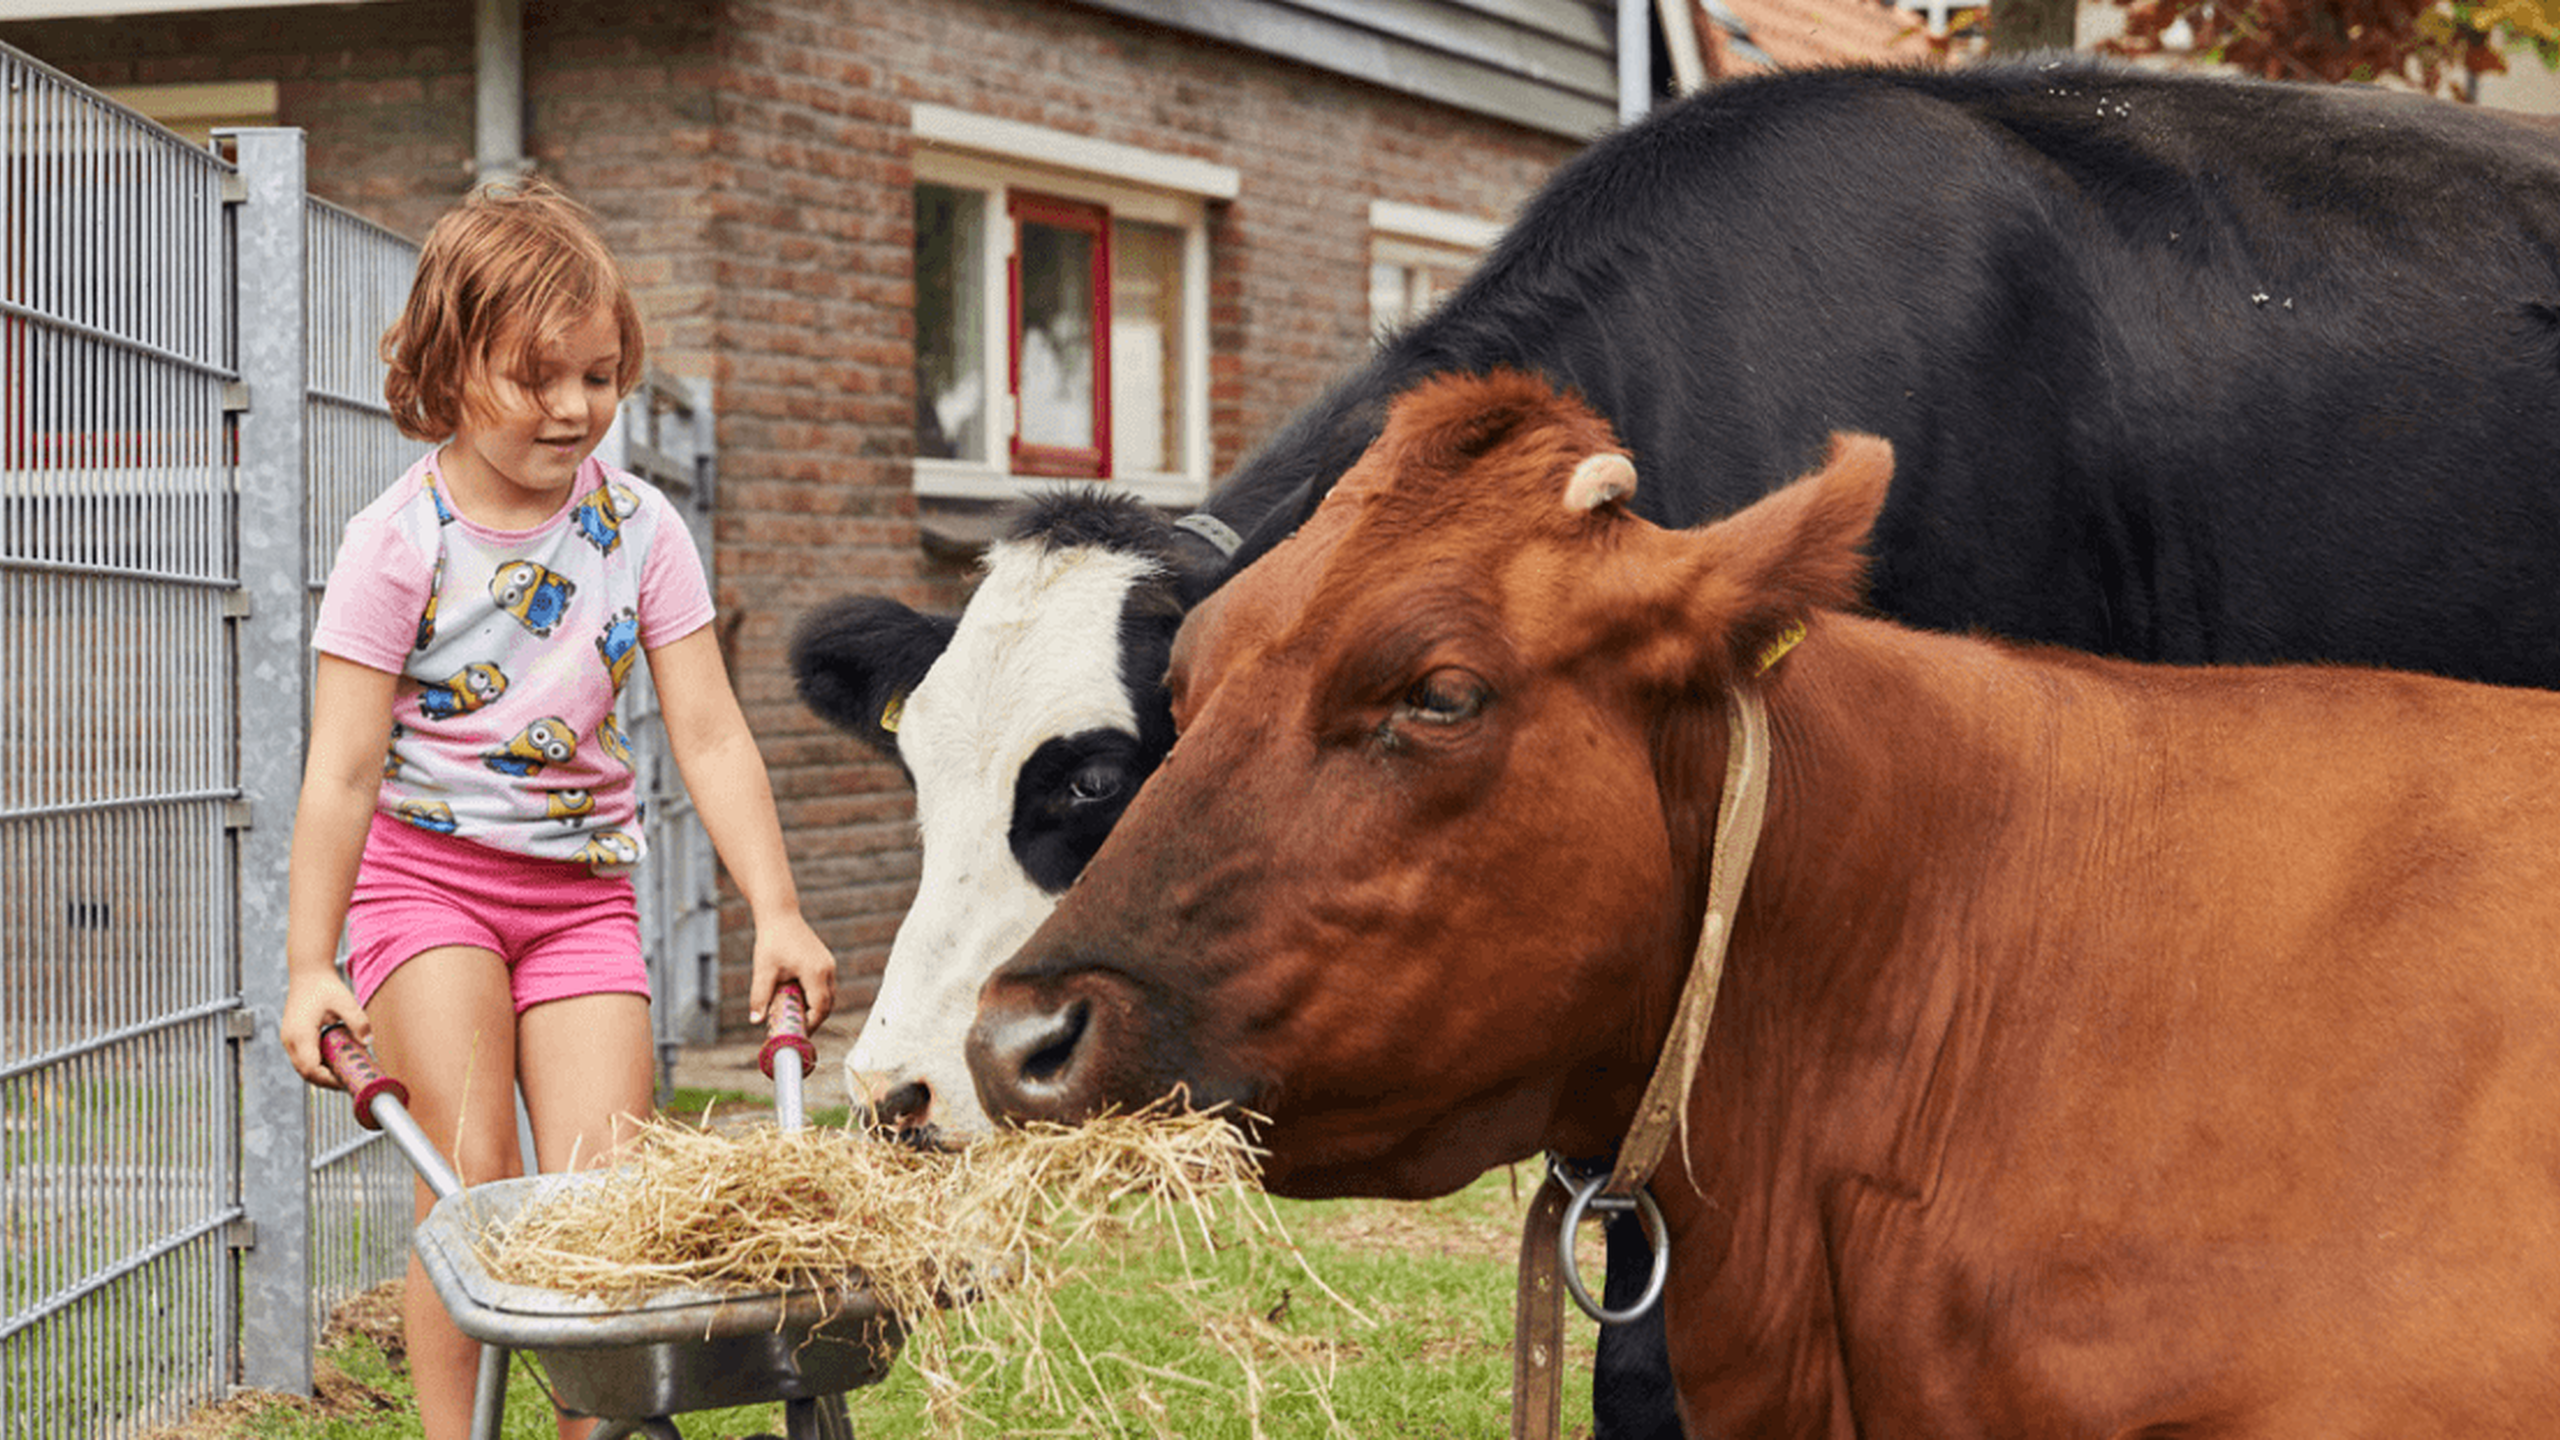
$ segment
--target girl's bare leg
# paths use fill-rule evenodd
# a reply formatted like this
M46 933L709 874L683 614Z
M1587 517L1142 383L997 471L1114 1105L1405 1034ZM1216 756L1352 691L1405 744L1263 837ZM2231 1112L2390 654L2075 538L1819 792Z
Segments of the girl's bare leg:
M408 1086L412 1115L469 1186L521 1174L514 1078L518 1030L506 967L494 952L456 945L429 950L401 964L377 991L368 1009L374 1023L375 1049L384 1069ZM404 1302L405 1339L425 1440L468 1440L480 1347L457 1329L413 1254L408 1268ZM423 1181L416 1185L416 1213L423 1218L436 1199Z
M533 1005L517 1018L516 1070L522 1084L539 1167L546 1172L591 1168L605 1162L654 1108L655 1053L646 998L635 994L607 993L566 998ZM583 1440L590 1423L561 1419L561 1440Z

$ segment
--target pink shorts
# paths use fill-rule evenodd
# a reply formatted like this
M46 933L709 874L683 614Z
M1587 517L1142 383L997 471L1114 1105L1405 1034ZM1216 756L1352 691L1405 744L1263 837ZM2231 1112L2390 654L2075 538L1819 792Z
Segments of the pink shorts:
M596 993L650 993L639 940L635 894L628 875L597 876L585 864L516 855L412 826L379 813L373 817L348 915L351 950L347 970L360 1002L367 1004L395 968L417 954L443 946L472 946L496 953L508 966L516 1012L547 1001Z

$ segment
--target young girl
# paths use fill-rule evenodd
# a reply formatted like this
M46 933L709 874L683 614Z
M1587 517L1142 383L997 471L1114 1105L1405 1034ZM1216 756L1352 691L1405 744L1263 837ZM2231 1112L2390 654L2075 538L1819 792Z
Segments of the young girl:
M585 211L547 186L528 184L478 190L430 231L406 310L386 336L387 396L404 434L438 444L349 525L320 607L309 753L292 846L285 1046L306 1080L332 1086L317 1041L328 1022L345 1022L411 1090L410 1110L469 1184L522 1174L514 1096L520 1084L541 1169L599 1163L653 1105L653 1047L630 871L644 851L626 742L610 713L637 652L647 653L676 762L720 857L754 912L751 1012L758 1019L780 979L800 982L814 1027L832 1006L834 959L800 914L765 770L723 670L699 556L664 497L592 456L642 367L643 333L624 278ZM479 1348L456 1330L413 1258L406 1292L406 1339L426 1437L457 1440L468 1432ZM346 980L333 963L342 925L351 941ZM562 1418L564 1438L589 1428Z

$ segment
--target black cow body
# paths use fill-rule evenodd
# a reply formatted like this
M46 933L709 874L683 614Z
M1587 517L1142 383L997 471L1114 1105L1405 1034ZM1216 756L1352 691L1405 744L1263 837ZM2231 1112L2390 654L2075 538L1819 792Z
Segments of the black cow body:
M1647 479L1636 503L1649 519L1685 525L1729 512L1817 463L1834 429L1890 438L1899 472L1874 540L1873 605L1901 620L2165 662L2327 660L2412 668L2502 683L2560 686L2560 156L2547 138L2495 115L2379 92L2166 77L2065 61L1950 72L1831 70L1734 83L1700 94L1603 141L1558 171L1466 286L1272 438L1204 506L1247 535L1238 565L1282 540L1377 434L1389 399L1421 375L1509 366L1543 373L1608 417ZM1658 1337L1604 1334L1596 1400L1604 1437L1673 1433ZM871 694L909 683L840 631L814 631L797 658L804 679ZM1185 535L1186 593L1214 584L1225 567ZM1612 1292L1643 1268L1612 1265Z
M2328 658L2543 686L2560 677L2560 201L2560 150L2506 117L2381 92L2198 80L2063 63L1949 73L1830 71L1741 83L1705 93L1599 144L1556 174L1470 283L1247 462L1208 507L1276 543L1376 434L1386 400L1425 373L1518 365L1579 391L1619 429L1640 467L1679 490L1649 506L1676 520L1723 514L1815 463L1831 428L1861 428L1893 440L1900 469L1877 549L1873 604L1903 620L2177 663Z

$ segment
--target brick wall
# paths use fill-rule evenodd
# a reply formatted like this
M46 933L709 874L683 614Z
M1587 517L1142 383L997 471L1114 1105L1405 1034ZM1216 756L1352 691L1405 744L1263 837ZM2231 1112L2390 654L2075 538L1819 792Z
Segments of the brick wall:
M907 478L912 418L906 128L870 38L841 3L740 3L726 10L716 64L717 119L712 164L720 325L722 485L719 525L723 607L741 622L732 654L735 682L767 756L807 912L856 977L876 973L916 876L910 812L899 774L811 718L794 696L783 655L792 620L819 601L849 589L894 592L915 603L943 602L958 592L958 575L937 574L919 553ZM746 928L736 915L723 927L729 983L743 986Z
M1059 0L616 0L527 5L527 147L544 171L596 209L636 280L659 364L713 382L719 419L718 593L733 677L771 768L807 911L844 960L854 1003L864 1000L915 882L910 807L898 772L809 717L793 695L782 655L794 617L844 590L885 590L918 605L957 607L970 576L921 552L908 480L912 441L909 107L936 103L1236 168L1242 193L1212 212L1212 437L1222 473L1365 351L1369 201L1383 199L1504 218L1574 146L1211 42L1149 29ZM0 23L2 39L94 85L267 78L280 82L281 122L308 130L313 190L412 236L468 186L473 131L469 0L389 0L368 5L158 15L129 20ZM733 896L724 925L729 1021L742 1022L747 919Z

